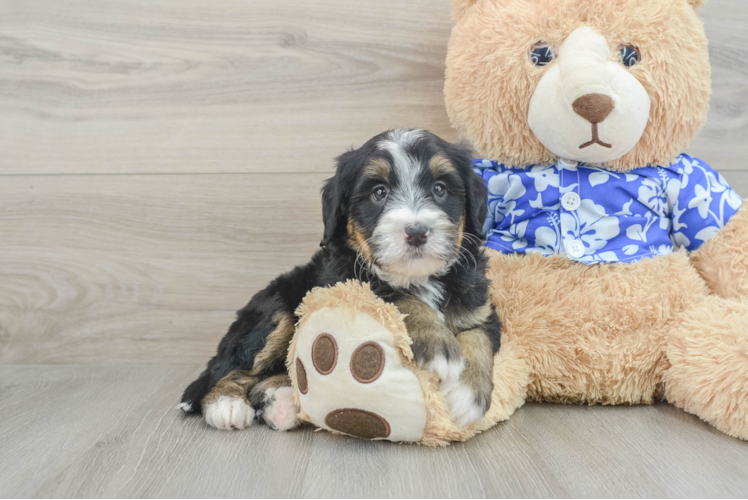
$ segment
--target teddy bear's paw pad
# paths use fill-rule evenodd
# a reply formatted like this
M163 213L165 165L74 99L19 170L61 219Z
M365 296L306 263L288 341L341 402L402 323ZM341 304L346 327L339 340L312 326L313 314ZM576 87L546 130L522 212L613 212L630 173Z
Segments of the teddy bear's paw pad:
M313 424L326 429L368 439L388 439L394 441L418 441L422 438L426 423L426 406L419 380L413 372L404 367L392 333L369 315L344 308L323 308L309 315L301 329L297 332L296 357L294 361L299 399L302 408Z
M325 332L316 338L312 347L312 359L314 366L319 373L323 375L327 375L333 371L337 363L337 354L338 356L337 344L334 338Z
M243 429L253 424L255 413L253 409L244 399L226 396L222 396L205 406L203 412L206 423L211 426L221 430Z
M326 425L332 429L343 433L362 438L370 439L390 437L391 429L389 423L382 417L372 412L356 409L338 409L329 413L325 419Z
M267 402L262 415L264 420L268 426L275 430L284 431L292 429L296 427L300 424L299 414L300 408L295 404L294 400L293 389L290 387L270 388L265 396Z
M351 373L356 380L361 383L370 383L379 378L384 369L385 363L385 356L383 348L375 342L367 342L358 346L351 357L350 365Z
M458 427L463 427L480 421L484 418L485 412L485 404L481 403L481 399L477 393L471 388L461 382L450 387L445 396L450 415L452 419Z

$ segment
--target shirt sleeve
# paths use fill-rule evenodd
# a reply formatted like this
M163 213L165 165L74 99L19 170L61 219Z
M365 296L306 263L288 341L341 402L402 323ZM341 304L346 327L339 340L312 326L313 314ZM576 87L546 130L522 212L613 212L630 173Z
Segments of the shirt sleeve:
M667 192L671 209L671 237L675 246L694 251L715 236L718 232L738 210L743 202L742 198L733 190L722 176L703 161L683 154L671 167L678 175L668 183Z

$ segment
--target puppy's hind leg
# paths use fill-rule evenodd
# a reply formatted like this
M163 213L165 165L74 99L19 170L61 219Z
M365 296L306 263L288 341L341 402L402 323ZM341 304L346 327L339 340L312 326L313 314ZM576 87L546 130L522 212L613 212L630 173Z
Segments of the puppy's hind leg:
M243 429L250 426L253 422L255 417L255 412L249 402L247 392L258 382L258 377L253 375L248 371L236 370L219 380L215 386L205 397L202 402L203 413L206 423L216 428L225 430L238 429Z
M270 377L260 382L250 391L249 398L250 404L256 411L257 417L262 419L268 426L275 430L284 431L297 427L301 422L299 418L300 408L295 404L293 391L290 378L286 373Z

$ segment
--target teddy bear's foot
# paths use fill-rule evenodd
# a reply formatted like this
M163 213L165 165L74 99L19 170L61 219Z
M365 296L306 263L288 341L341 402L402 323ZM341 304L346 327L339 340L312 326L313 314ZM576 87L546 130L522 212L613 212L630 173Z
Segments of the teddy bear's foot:
M670 367L664 374L665 394L668 401L701 418L727 434L743 439L748 440L748 301L733 300L710 296L700 305L686 313L683 322L672 331L665 351Z
M204 406L203 413L206 423L215 428L224 430L243 429L252 425L255 417L255 412L251 406L242 398L227 396L222 396Z
M289 369L294 372L300 404L306 419L325 429L364 438L398 441L420 441L423 437L427 417L426 404L419 379L404 363L415 367L401 315L394 306L385 303L361 285L341 285L330 289L320 289L305 299L306 309L289 352Z

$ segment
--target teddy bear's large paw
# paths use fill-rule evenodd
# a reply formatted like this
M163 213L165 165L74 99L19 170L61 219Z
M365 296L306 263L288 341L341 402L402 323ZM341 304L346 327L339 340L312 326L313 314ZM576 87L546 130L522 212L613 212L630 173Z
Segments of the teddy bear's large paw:
M369 315L345 308L324 308L310 314L297 334L295 366L301 406L314 424L320 427L359 437L397 441L419 441L423 436L426 423L426 407L421 387L416 374L404 367L392 333Z

